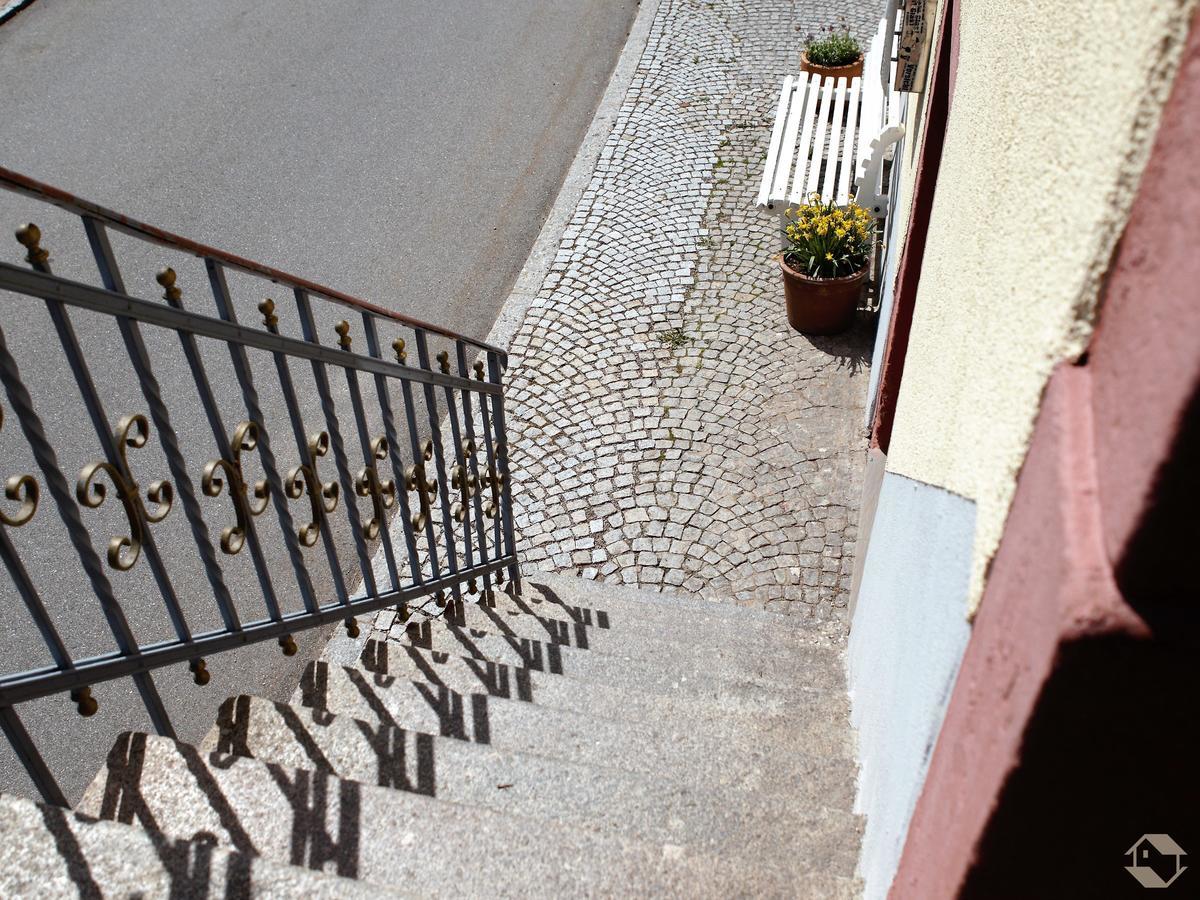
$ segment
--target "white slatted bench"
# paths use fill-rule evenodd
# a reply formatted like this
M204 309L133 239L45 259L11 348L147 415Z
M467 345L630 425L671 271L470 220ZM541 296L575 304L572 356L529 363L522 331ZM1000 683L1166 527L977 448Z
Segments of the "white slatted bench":
M826 79L806 72L784 77L756 206L777 214L817 192L843 206L852 198L884 220L891 205L881 182L885 151L904 134L898 99L891 90L895 69L893 59L897 9L897 0L889 0L864 61L863 77L850 79Z

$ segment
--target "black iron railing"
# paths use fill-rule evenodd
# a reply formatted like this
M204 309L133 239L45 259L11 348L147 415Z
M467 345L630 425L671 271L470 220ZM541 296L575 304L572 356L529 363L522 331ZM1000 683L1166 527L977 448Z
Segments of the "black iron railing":
M140 223L0 167L0 187L65 210L80 220L100 284L55 275L39 227L28 223L16 231L27 266L0 262L0 378L9 408L0 411L0 428L18 426L37 471L7 478L8 509L0 510L0 556L45 646L45 665L0 674L0 727L45 799L62 804L63 796L17 713L16 704L67 691L82 715L97 711L96 684L131 677L154 726L164 736L174 732L151 673L162 666L187 665L198 685L208 682L211 656L242 645L274 639L288 656L296 652L294 633L340 620L357 635L356 616L426 598L485 591L518 578L507 462L502 378L507 358L500 349ZM48 604L13 537L56 512L68 542L60 551L77 556L112 637L110 651L73 657ZM62 383L76 386L86 417L71 440L96 444L96 459L70 477L3 332L9 322L35 308L51 321L38 362L61 358ZM109 232L202 261L216 316L189 309L179 277L170 267L157 272L162 299L127 293ZM144 560L169 622L169 638L140 641L113 584ZM98 355L124 354L136 375L142 406L114 419L110 397L91 372ZM185 604L171 572L182 555L197 561L220 627L194 630L194 583ZM240 320L228 273L289 291L288 302L255 297L258 316L253 325ZM225 571L244 550L249 556L262 598L233 597ZM78 336L76 318L98 315L115 322L122 345L97 347ZM121 510L121 531L97 552L89 510ZM177 335L183 361L167 372L149 348L151 331ZM147 467L139 453L155 443L167 470L142 490L134 473ZM228 357L239 390L216 390L210 376L213 350ZM186 401L205 434L179 434L171 415ZM155 537L167 518L185 518L187 529L161 545ZM263 371L274 371L272 391L284 408L263 410ZM319 333L332 309L358 318L332 322L324 344ZM222 520L213 521L213 502L225 503ZM268 537L281 548L273 558L263 548ZM50 494L54 511L38 505L43 492ZM317 587L312 568L320 567L325 591ZM272 416L287 426L267 427Z

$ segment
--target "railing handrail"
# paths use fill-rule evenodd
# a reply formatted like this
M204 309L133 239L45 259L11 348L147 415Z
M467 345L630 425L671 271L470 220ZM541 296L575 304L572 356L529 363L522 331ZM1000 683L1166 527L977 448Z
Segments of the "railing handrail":
M152 678L156 670L186 662L197 686L211 680L206 657L275 638L284 656L299 651L293 634L342 620L350 638L359 635L357 617L423 600L441 603L520 584L504 410L505 352L498 348L130 219L0 166L0 187L79 217L101 285L57 275L36 222L15 229L28 267L0 260L0 288L19 304L41 300L98 444L73 483L54 446L64 426L48 429L37 409L47 399L26 385L20 364L0 325L0 386L37 470L8 476L0 519L0 561L52 660L20 673L0 669L0 730L44 799L65 806L65 797L17 712L18 705L66 691L82 717L97 712L96 685L130 677L157 734L175 737L170 714ZM76 659L44 600L44 580L21 560L44 531L15 543L8 534L34 520L43 487L97 600L114 648ZM193 254L202 260L217 316L188 308L172 267L157 270L162 302L128 293L107 232L110 227L148 244ZM142 397L117 418L89 366L88 349L71 320L74 311L103 316L116 325ZM118 576L142 560L174 636L146 643L126 616ZM259 325L237 315L226 269L285 285L294 302L280 307L269 297L257 303ZM195 392L163 390L160 359L149 350L142 326L175 334ZM156 434L168 476L141 489L126 454L145 445ZM100 553L84 511L99 509L107 495L119 499L124 520ZM224 345L240 394L215 391L199 339ZM320 341L313 299L331 302L358 312L359 331L346 319L332 325L337 343ZM179 498L181 509L190 540L159 542L154 533ZM195 441L172 422L171 409L189 400L204 414L190 426L212 434ZM182 593L177 561L186 556L199 565L208 588ZM280 407L269 417L257 384L276 382ZM308 362L315 393L300 390L291 363ZM248 589L256 614L232 597L238 574ZM199 498L224 498L216 525ZM232 571L222 560L248 550L249 564ZM303 610L285 610L290 575ZM316 466L328 454L335 478L324 482ZM92 439L68 425L71 440L92 450ZM213 630L192 630L215 612L223 624ZM275 365L256 373L249 351ZM343 392L336 395L330 372L344 375ZM243 453L256 456L255 470L242 470ZM309 567L328 572L327 583L316 583ZM357 569L362 584L351 592L347 583ZM453 344L431 348L430 333ZM118 345L104 340L101 352L110 356ZM263 550L272 531L273 559Z
M129 217L7 168L0 165L0 187L40 199L79 215L93 218L112 228L156 244L218 261L230 268L266 278L273 282L302 290L356 310L392 320L408 327L466 343L483 351L497 354L503 362L507 360L507 353L502 348L386 308L300 277L183 237Z

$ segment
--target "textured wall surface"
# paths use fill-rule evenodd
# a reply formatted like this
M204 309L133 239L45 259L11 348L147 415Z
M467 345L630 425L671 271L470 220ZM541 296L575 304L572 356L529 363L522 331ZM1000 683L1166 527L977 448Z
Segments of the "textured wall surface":
M1000 4L963 0L957 80L889 458L889 470L976 500L978 514L969 593L972 612L982 589L984 573L999 539L1044 387L1054 363L1082 352L1089 336L1098 288L1132 199L1185 36L1194 0L1117 0L1099 5L1087 0L1062 0L1052 16L1035 0Z
M970 630L964 613L975 512L974 504L938 488L888 473L884 476L855 610L848 650L848 666L853 704L852 722L858 730L860 765L859 811L868 816L860 866L867 899L885 896L901 853L908 823L917 799Z

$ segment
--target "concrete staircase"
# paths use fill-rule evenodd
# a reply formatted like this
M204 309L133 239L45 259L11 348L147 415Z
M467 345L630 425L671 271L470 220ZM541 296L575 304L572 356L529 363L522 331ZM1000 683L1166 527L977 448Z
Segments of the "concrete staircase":
M519 598L498 594L492 604L433 608L370 638L353 666L325 659L311 663L290 705L242 695L227 700L211 733L196 747L145 734L122 734L74 813L8 797L0 798L0 814L11 851L0 857L0 896L69 895L73 887L89 896L504 896L855 897L860 821L852 812L856 774L840 650L785 616L563 577L534 575Z

